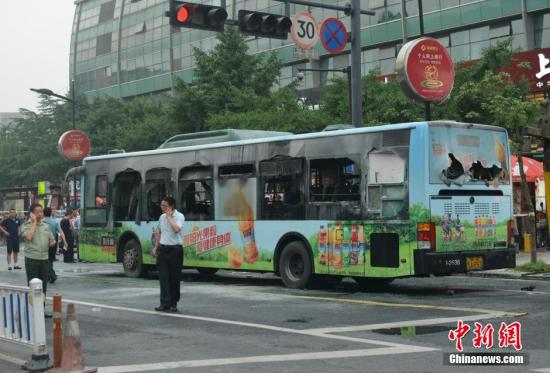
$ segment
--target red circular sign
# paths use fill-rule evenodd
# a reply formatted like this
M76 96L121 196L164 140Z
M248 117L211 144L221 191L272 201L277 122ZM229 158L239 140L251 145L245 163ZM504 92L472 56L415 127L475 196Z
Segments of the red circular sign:
M74 161L78 161L83 159L89 154L90 150L90 142L87 136L84 132L76 130L71 130L63 133L59 139L58 144L58 149L61 155L63 155L66 159Z
M423 101L443 101L449 96L453 88L454 82L454 64L446 48L436 39L423 37L409 42L402 47L397 58L396 64L396 68L401 80L401 85L405 93L411 98Z

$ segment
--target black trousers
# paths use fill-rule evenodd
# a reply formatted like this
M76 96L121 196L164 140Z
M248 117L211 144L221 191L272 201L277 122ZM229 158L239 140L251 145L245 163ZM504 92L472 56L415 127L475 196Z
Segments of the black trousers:
M74 241L68 240L67 243L68 246L64 252L63 250L64 262L66 263L70 263L74 262Z
M49 247L48 255L49 269L49 276L48 276L50 281L56 281L57 277L56 273L53 267L53 263L55 260L57 248L58 237L59 236L55 235L56 245L51 247Z
M26 275L28 283L34 278L39 278L42 282L43 292L45 295L47 290L49 267L49 263L47 259L43 260L38 260L25 257L25 265Z
M169 245L160 245L157 258L157 265L159 273L160 287L160 304L164 307L175 307L180 299L180 289L181 273L183 265L183 249L181 245L167 246Z

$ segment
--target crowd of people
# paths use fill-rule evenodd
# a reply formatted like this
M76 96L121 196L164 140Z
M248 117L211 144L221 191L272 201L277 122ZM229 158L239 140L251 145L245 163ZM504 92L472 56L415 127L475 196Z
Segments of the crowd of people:
M49 247L48 259L50 263L49 276L49 281L52 283L56 281L57 277L53 268L53 262L57 260L57 254L62 255L64 263L73 263L75 260L75 252L78 256L78 246L80 227L80 215L78 209L67 208L66 210L56 210L46 206L43 210L44 221L48 224L55 240L55 246ZM6 250L7 254L6 258L8 271L23 269L19 264L18 257L20 246L22 242L21 227L24 223L31 220L31 212L19 213L13 208L0 217L0 236L2 240L1 244L6 246Z
M28 282L33 278L42 279L44 295L46 294L47 284L56 282L57 278L54 268L57 252L63 254L64 263L74 263L75 248L77 247L80 228L80 218L79 211L68 208L64 211L64 216L60 221L57 217L57 211L47 207L43 208L39 203L31 204L29 211L22 216L17 214L16 209L10 209L9 213L2 220L0 224L0 233L5 237L7 254L8 271L22 269L18 264L18 256L21 242L24 249L24 264ZM51 317L51 313L46 312L45 317Z

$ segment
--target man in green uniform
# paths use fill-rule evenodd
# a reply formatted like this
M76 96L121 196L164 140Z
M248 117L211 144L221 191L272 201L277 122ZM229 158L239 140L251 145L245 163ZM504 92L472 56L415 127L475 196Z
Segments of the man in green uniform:
M24 223L21 229L21 233L25 243L25 247L24 251L25 257L25 266L28 283L32 278L39 278L42 282L44 298L47 290L49 268L48 255L49 247L55 245L55 240L48 223L43 220L43 207L39 204L32 204L30 208L30 219ZM51 317L51 313L45 313L45 317Z

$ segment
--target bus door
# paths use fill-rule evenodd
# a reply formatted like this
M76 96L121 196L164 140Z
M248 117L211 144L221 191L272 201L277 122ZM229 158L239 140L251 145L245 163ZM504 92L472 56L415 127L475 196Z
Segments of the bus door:
M372 218L365 225L364 239L366 243L365 260L365 277L385 277L406 276L412 274L413 262L411 241L414 241L416 227L410 222L408 214L408 203L407 151L395 148L391 149L374 151L369 153L367 158L366 195L366 205L367 215Z

